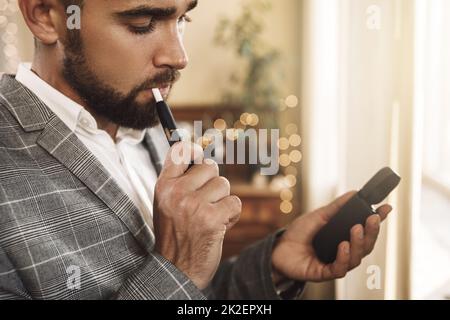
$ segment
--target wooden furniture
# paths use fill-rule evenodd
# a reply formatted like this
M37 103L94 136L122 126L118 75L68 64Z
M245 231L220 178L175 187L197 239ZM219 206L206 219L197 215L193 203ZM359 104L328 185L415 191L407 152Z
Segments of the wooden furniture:
M268 235L283 226L286 218L280 211L280 198L278 193L266 189L262 190L255 189L250 184L236 183L231 182L232 186L232 193L238 196L242 202L242 212L240 221L232 229L227 232L224 243L223 252L223 259L237 254L243 249Z

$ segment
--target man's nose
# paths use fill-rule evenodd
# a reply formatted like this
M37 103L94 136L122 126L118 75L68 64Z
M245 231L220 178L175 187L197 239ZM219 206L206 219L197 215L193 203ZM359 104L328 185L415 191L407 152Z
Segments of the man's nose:
M180 70L184 69L188 63L188 57L183 43L183 39L181 34L177 29L173 29L167 33L163 40L162 40L158 50L154 56L154 63L155 67L162 68L169 67L173 69Z

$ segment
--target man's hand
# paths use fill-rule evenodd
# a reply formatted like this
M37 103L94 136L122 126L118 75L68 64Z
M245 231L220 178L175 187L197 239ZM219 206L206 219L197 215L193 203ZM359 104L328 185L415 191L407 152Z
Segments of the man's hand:
M155 237L156 235L155 251L170 261L190 278L199 289L204 289L209 284L218 268L222 252L222 246L226 230L232 227L239 219L241 211L241 200L235 196L230 196L230 184L225 178L220 177L217 163L211 160L203 160L203 149L197 144L182 142L174 145L170 150L155 188L154 215ZM188 170L191 160L201 164L195 165Z
M360 265L362 259L367 255L371 253L373 249L380 230L380 222L384 220L393 208L388 205L384 205L377 209L378 214L370 216L367 220L365 228L361 225L354 226L351 231L351 241L342 242L339 246L336 261L328 265L323 264L316 256L312 244L313 238L322 227L338 212L340 208L354 196L357 192L351 192L342 196L327 206L321 208L298 218L291 224L275 246L272 256L272 261L275 282L283 278L286 278L299 281L305 281L320 282L344 277L348 272Z

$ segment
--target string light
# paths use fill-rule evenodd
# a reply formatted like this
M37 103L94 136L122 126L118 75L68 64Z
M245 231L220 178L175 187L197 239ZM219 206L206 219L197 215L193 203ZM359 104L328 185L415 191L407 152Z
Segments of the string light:
M292 161L294 163L299 163L302 159L302 155L300 151L298 150L295 150L291 151L291 152L289 156L291 162Z
M290 95L285 99L285 103L287 107L292 108L298 107L299 101L298 97L294 95Z
M228 140L232 141L236 141L238 139L241 129L227 129L226 132L226 136Z
M291 190L289 189L283 189L280 194L280 196L281 200L286 201L291 201L293 198L293 194Z
M259 118L257 114L253 114L252 113L251 118L249 125L254 127L258 125L259 123Z
M281 154L279 158L279 164L284 167L286 167L290 165L291 164L291 160L288 154Z
M284 186L280 193L280 198L282 201L280 205L280 211L285 214L290 214L293 210L293 206L292 202L294 195L291 189L296 187L298 170L293 164L299 163L302 159L302 153L298 150L293 150L287 154L285 153L280 155L279 161L281 166L286 168L283 184ZM292 147L300 147L302 140L298 132L298 126L294 123L289 123L285 128L286 137L281 137L278 142L279 149L285 152ZM294 108L298 106L300 100L294 95L290 95L285 100L280 103L280 111L284 111L288 108Z
M280 212L287 214L292 213L293 209L292 199L295 197L291 189L295 187L297 183L297 177L298 171L296 167L290 164L298 164L302 159L302 153L298 150L293 150L289 152L281 154L279 158L279 162L280 166L285 167L285 176L281 178L280 183L281 190L280 195L281 202L280 207ZM221 131L226 130L226 138L233 141L238 139L240 133L245 131L246 126L253 127L257 126L260 120L257 114L245 112L240 115L239 120L234 122L233 128L227 129L226 121L222 119L217 119L214 123L214 128ZM292 147L299 147L303 141L298 133L298 126L294 123L290 123L286 126L285 131L288 137L281 137L277 142L279 150L286 151ZM284 111L288 108L294 108L298 106L300 100L295 95L291 95L284 99L280 99L280 111Z
M249 115L249 113L243 113L240 117L240 121L243 125L247 125L247 118Z
M293 175L287 175L285 178L286 183L289 188L291 188L295 186L297 182L297 178Z
M19 55L19 51L17 47L18 43L17 32L18 34L18 27L15 21L15 14L18 10L17 1L11 0L0 0L0 34L2 34L0 44L0 59L5 62L1 67L3 71L10 73L14 73L20 60Z
M214 123L214 128L220 131L224 131L227 127L227 125L224 119L217 119Z
M248 113L243 113L240 117L240 122L244 127L242 128L245 128L245 126L250 126L254 127L258 125L260 120L258 115L253 113L252 114ZM236 124L235 125L236 127Z
M237 129L245 129L246 127L246 125L244 124L239 120L234 123L234 128Z
M280 138L278 142L278 146L280 150L284 150L283 151L288 149L290 145L290 143L288 139L284 137Z
M291 202L289 201L282 201L280 205L280 209L282 213L288 214L292 212L293 208L293 206Z
M295 134L294 134L289 137L289 144L293 147L297 147L301 145L302 140L300 136L301 135Z
M297 176L298 172L297 168L293 166L290 166L286 168L285 171L286 174L291 175Z
M212 138L207 136L204 136L197 139L197 144L199 144L204 149L206 149L212 142Z
M291 123L287 125L285 130L286 132L289 136L295 134L297 134L298 130L298 128L296 124L292 123Z

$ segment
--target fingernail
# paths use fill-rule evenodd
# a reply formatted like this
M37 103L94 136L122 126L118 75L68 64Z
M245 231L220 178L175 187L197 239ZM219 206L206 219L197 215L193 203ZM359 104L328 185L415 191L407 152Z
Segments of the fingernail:
M350 249L348 245L346 245L344 249L344 252L348 255L350 253Z
M364 231L362 228L359 232L359 239L362 240L364 239Z

